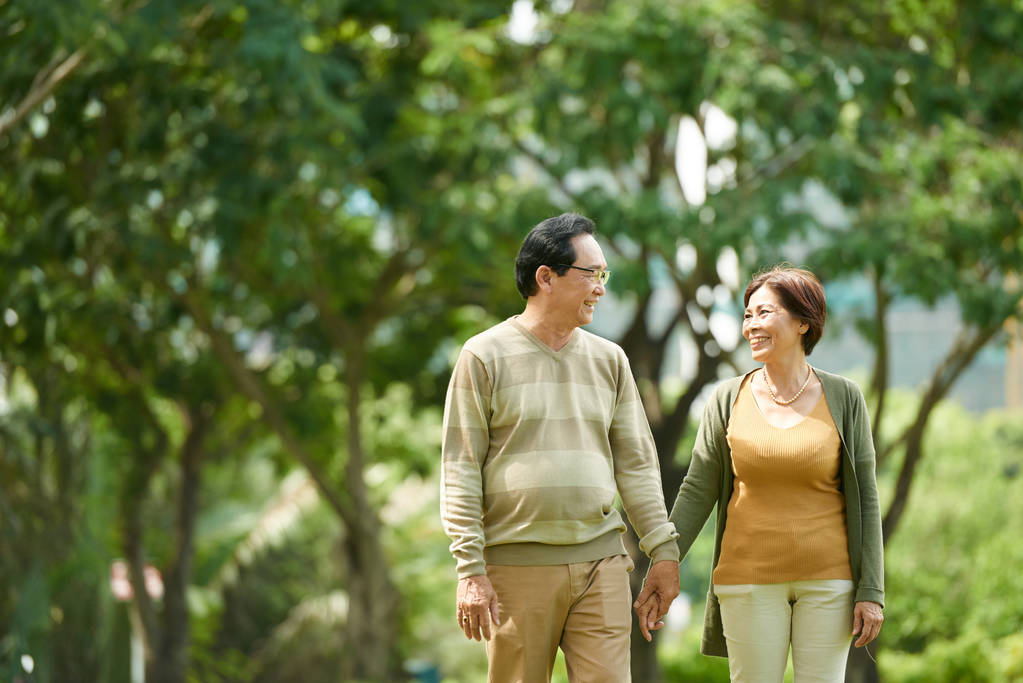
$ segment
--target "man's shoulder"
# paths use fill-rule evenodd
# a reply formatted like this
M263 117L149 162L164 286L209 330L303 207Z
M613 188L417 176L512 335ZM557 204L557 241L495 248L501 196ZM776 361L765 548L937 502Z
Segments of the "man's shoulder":
M593 355L604 355L619 358L625 358L625 352L618 344L608 339L582 328L578 328L576 333L580 335L580 347L585 349L588 354Z
M509 344L517 341L521 338L521 334L512 323L511 319L507 319L469 338L463 345L463 350L468 351L482 360L492 359L508 348Z

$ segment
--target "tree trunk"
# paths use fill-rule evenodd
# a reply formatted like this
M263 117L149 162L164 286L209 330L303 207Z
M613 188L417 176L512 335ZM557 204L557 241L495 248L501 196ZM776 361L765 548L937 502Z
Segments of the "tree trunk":
M144 570L145 558L142 507L147 494L149 485L159 463L164 456L167 440L162 430L157 432L157 444L149 449L139 443L138 456L133 462L125 483L121 499L122 539L133 595L129 608L133 613L135 622L139 625L148 669L156 656L155 647L158 640L158 630L155 609L145 587ZM147 406L143 401L140 405L146 415L155 421Z
M214 326L210 317L202 306L187 294L179 297L201 330L209 336L214 352L222 361L243 395L258 403L269 426L278 436L283 446L307 471L316 484L319 493L347 527L357 524L357 516L353 508L345 498L338 494L338 487L328 478L327 474L293 430L284 413L260 377L246 366L239 352L234 349L233 343L224 331Z
M979 352L1000 328L1000 324L977 330L972 336L965 329L960 335L955 345L935 371L928 388L924 395L914 421L898 440L905 443L905 455L892 500L882 522L884 543L886 544L894 533L908 502L908 498L916 469L923 456L923 442L926 426L936 406L947 394L954 383Z
M333 328L336 341L345 343L346 370L348 431L347 440L348 454L342 490L329 479L326 472L292 428L283 412L261 379L246 366L225 333L215 326L201 305L186 294L180 297L199 326L210 338L214 351L225 364L244 394L259 403L268 424L278 435L283 445L308 471L323 498L339 516L346 531L343 546L343 565L349 601L345 649L351 655L341 680L393 680L400 667L395 626L400 623L398 617L399 596L389 574L389 566L381 538L381 523L367 493L364 478L364 444L361 433L361 385L366 355L355 341L364 338L347 334L339 324Z
M693 403L706 386L714 381L721 365L725 360L725 356L710 357L706 354L701 354L698 362L696 375L692 380L686 390L660 424L651 425L659 458L662 477L663 490L669 510L673 502L686 470L677 465L675 456L688 425L689 414Z
M684 393L671 405L662 405L659 388L662 369L671 332L689 317L682 303L674 318L663 332L657 336L651 334L647 325L647 311L651 298L649 294L641 299L629 328L620 341L627 356L640 391L655 443L659 465L662 491L669 512L687 469L677 465L675 456L686 430L691 406L705 386L716 379L718 368L727 359L724 353L714 357L704 353L700 353L696 374ZM634 615L630 646L632 679L638 683L660 683L662 676L657 656L658 634L650 644L643 638ZM635 565L630 580L633 596L638 595L649 567L649 560L639 548L635 533L630 526L626 534L626 545ZM694 335L701 349L711 335ZM680 299L684 302L690 294L679 284Z
M397 649L399 616L398 611L399 603L397 591L389 576L386 559L376 537L367 537L350 529L343 544L346 582L349 603L343 650L350 653L350 659L345 662L346 674L341 680L389 681L397 679L401 666Z
M876 271L873 273L875 298L875 313L874 324L876 337L875 342L876 356L870 385L872 394L876 401L872 433L875 453L880 454L879 441L879 433L885 406L885 400L889 378L889 343L886 318L890 297L885 289L880 272ZM877 464L879 467L882 463L879 457Z
M633 611L630 648L632 680L638 683L659 683L662 679L657 656L658 635L655 635L654 640L649 643L643 638L634 612ZM639 548L636 536L630 527L626 534L626 547L632 558L635 565L634 569L630 575L630 583L633 599L640 593L644 579L649 568L649 560Z
M399 623L399 596L389 574L389 564L382 544L381 525L377 512L370 502L364 479L365 462L364 443L361 432L361 412L362 354L356 352L347 354L348 459L345 470L345 488L355 510L355 524L350 525L344 544L349 604L346 650L351 653L351 676L358 680L394 680L401 669L395 625Z
M181 450L181 477L177 517L175 561L165 576L164 607L160 642L153 665L146 678L154 683L185 683L188 668L190 627L186 596L194 554L194 531L197 512L203 444L209 418L200 410L189 410L187 417L190 423L188 434Z
M880 681L877 665L875 661L879 640L875 641L864 648L851 647L847 664L847 670L845 679L846 683L879 683ZM867 647L873 648L874 654L867 653Z

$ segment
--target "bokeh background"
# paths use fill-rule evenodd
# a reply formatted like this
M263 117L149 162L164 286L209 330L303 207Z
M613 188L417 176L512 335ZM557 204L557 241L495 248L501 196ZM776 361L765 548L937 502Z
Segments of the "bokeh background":
M701 0L0 0L0 679L16 681L482 681L486 673L482 645L464 639L454 622L455 571L437 515L441 408L452 362L463 340L523 308L513 283L513 255L532 224L569 209L594 218L613 276L592 328L622 345L631 360L657 442L666 497L672 501L688 463L698 410L715 381L753 366L737 334L743 288L756 269L784 260L814 269L826 284L831 310L825 338L810 361L859 381L874 417L886 544L888 601L882 638L850 661L851 681L954 683L1023 681L1023 480L1023 353L1020 346L1023 246L1023 6L1019 0L860 0L852 2ZM654 646L635 644L635 681L727 681L726 664L696 653L712 547L703 536L682 566L683 595Z

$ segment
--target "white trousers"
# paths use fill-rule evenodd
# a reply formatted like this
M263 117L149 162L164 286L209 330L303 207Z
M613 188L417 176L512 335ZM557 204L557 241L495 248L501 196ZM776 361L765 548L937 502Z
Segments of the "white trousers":
M808 580L785 583L758 585L713 585L720 604L723 628L727 644L730 675L732 683L781 683L785 672L789 649L791 645L795 683L841 683L844 679L846 663L853 630L853 582L848 580Z

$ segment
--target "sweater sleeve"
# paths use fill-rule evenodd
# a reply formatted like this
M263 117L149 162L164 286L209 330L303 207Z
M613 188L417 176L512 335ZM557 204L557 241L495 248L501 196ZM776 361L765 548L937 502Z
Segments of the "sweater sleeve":
M854 600L875 602L884 606L884 575L883 542L880 507L875 474L875 454L870 427L870 421L864 398L859 388L853 385L850 390L854 395L850 397L853 413L855 451L853 455L857 482L859 490L862 531L862 554L859 583Z
M678 544L681 556L685 556L717 503L720 490L722 459L722 449L727 448L724 423L720 411L720 402L724 400L720 386L704 408L687 473L681 485L669 518L679 532Z
M636 385L627 360L622 352L620 359L617 382L617 399L609 433L616 485L626 513L637 533L641 550L654 562L665 560L678 561L677 534L667 518L656 448Z
M486 573L484 557L483 504L482 469L488 453L490 433L489 424L492 384L483 362L469 351L463 349L457 361L450 381L446 398L443 422L440 505L443 529L451 540L450 550L456 561L456 567L459 579Z

